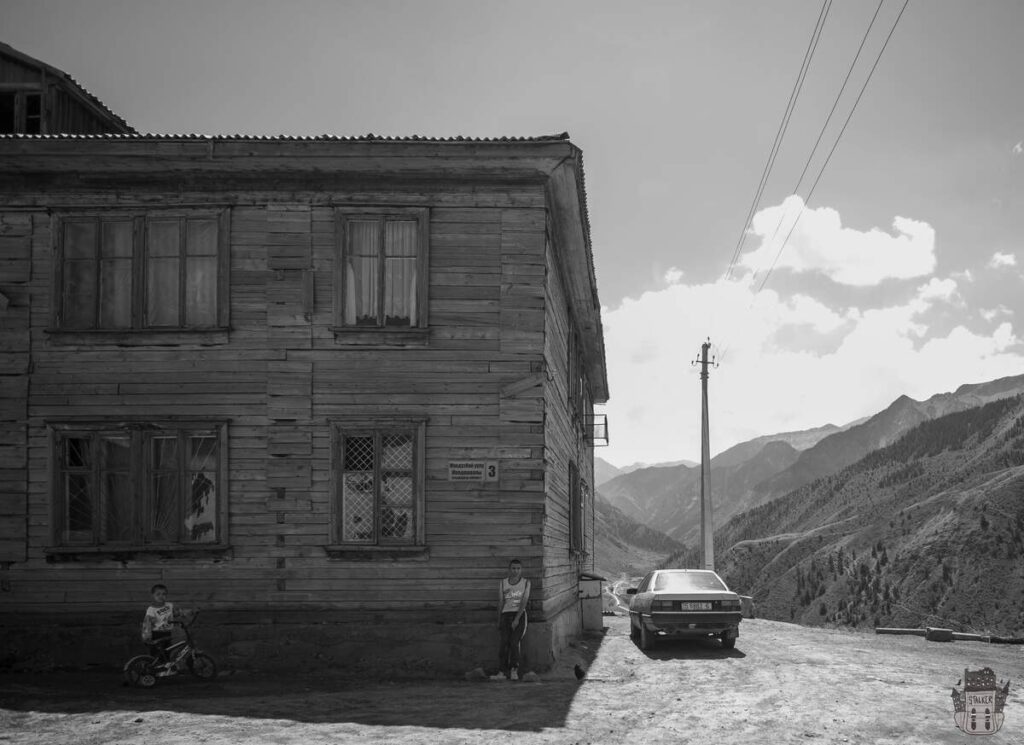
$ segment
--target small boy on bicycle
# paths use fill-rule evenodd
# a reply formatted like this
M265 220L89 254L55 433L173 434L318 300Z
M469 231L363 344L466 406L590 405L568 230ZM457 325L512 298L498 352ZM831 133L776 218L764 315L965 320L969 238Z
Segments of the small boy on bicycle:
M142 640L146 643L154 657L162 664L168 662L167 655L167 650L172 638L172 623L184 615L189 615L189 611L177 608L171 603L166 600L167 594L167 587L162 584L156 584L150 589L153 601L146 611L142 625Z

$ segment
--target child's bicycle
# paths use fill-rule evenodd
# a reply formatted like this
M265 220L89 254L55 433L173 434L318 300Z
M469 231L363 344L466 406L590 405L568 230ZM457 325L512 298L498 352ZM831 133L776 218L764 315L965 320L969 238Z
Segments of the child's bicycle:
M194 612L189 622L174 621L175 625L180 625L185 633L185 639L169 645L166 651L167 661L163 662L150 655L139 655L132 658L126 663L123 669L125 680L129 685L147 688L154 686L158 678L169 677L179 674L186 668L195 676L202 679L214 679L217 674L217 665L213 658L195 646L189 629L199 612Z

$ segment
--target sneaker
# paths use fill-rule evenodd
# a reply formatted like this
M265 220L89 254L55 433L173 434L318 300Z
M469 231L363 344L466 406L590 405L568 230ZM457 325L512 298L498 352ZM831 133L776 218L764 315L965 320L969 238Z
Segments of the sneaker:
M517 668L512 668L510 672L509 680L513 681L518 681L519 679Z

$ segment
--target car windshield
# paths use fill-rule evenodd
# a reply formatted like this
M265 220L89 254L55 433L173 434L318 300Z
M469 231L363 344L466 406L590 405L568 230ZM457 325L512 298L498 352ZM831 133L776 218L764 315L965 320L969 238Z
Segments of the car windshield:
M713 591L728 590L723 582L714 574L710 572L673 572L669 573L659 573L655 579L653 590L658 591L678 592L701 591Z

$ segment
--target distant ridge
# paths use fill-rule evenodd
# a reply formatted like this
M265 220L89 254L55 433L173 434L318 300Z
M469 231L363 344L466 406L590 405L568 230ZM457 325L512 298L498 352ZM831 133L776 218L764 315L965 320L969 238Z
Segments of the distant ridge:
M778 498L810 482L841 470L862 458L871 451L888 445L922 422L950 413L1024 393L1024 374L982 383L960 385L954 392L937 394L922 402L903 396L898 397L890 406L874 415L845 426L827 425L809 430L762 436L728 449L713 458L710 466L715 525L722 525L736 514ZM676 540L693 545L699 535L700 470L698 464L642 468L629 472L620 471L615 475L597 483L599 492L630 518L666 533Z

